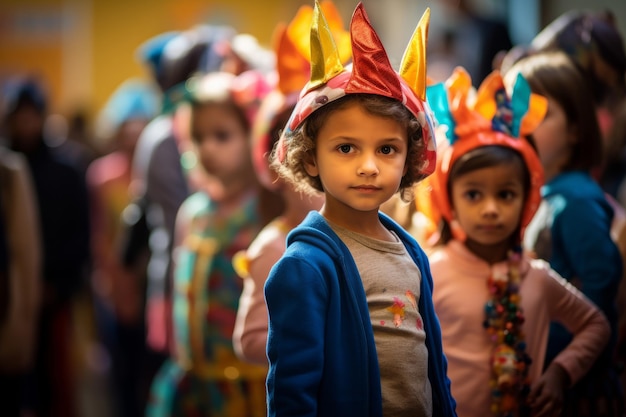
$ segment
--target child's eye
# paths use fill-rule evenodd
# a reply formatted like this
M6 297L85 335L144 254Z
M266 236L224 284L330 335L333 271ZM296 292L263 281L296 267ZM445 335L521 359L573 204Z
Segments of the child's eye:
M380 150L382 154L387 155L392 153L394 149L392 146L388 145L383 145Z
M192 132L192 140L196 143L201 143L206 140L209 140L213 138L220 143L225 143L229 141L233 135L232 131L224 130L216 130L206 134L199 132Z
M340 152L345 154L350 153L351 149L352 151L352 146L347 144L343 144L338 147L338 149Z
M504 199L505 200L511 200L515 198L517 194L514 191L510 190L501 190L499 194L500 198Z
M227 142L230 138L232 133L226 130L218 130L214 132L214 134L216 138L219 142Z
M474 201L478 200L480 196L480 192L475 190L469 190L465 192L465 196L468 200L473 201Z

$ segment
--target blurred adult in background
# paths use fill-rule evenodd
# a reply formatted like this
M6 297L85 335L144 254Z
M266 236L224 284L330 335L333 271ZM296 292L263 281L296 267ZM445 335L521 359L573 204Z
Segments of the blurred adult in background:
M3 417L20 417L23 380L26 373L32 369L36 342L37 321L41 298L41 237L34 189L28 166L23 156L0 145L0 401Z
M87 122L86 115L72 114L69 118L62 114L49 114L46 118L44 125L44 139L46 143L53 151L64 159L70 161L80 169L81 174L85 175L89 164L97 157L98 153L93 142L93 138L87 133L86 128L82 128L80 125Z
M82 145L82 149L84 149L86 154L91 156L99 154L100 152L94 140L90 123L91 122L87 108L80 107L73 110L67 117L68 121L67 141L71 143L77 143Z
M142 414L150 381L144 375L145 341L144 320L145 272L124 267L119 256L122 230L122 212L131 201L130 187L132 162L137 140L145 127L158 111L160 103L155 87L144 81L133 78L121 84L111 96L99 116L97 132L104 144L107 154L95 160L88 168L87 177L91 200L93 272L91 281L96 314L97 332L111 360L112 381L111 388L113 393L115 416L125 417L138 416Z
M8 81L3 88L4 110L2 116L7 142L12 149L23 154L27 161L33 179L43 240L43 298L40 312L35 365L30 385L28 405L39 417L56 416L71 417L75 415L75 406L72 354L72 305L84 288L90 260L90 228L87 190L84 178L77 167L51 150L44 140L44 123L47 113L47 98L41 84L33 78L19 77Z

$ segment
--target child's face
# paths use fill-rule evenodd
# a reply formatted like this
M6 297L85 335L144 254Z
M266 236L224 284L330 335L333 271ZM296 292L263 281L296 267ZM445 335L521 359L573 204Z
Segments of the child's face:
M216 177L226 183L236 180L242 173L251 170L249 142L246 132L239 119L229 107L218 104L208 104L196 107L192 110L191 123L191 134L197 150L200 163L209 174Z
M467 243L480 247L492 248L496 245L504 245L508 248L512 234L516 231L519 225L524 203L523 169L518 164L501 164L476 170L460 175L451 182L451 197L453 209L453 215L467 236Z
M555 100L548 96L548 108L544 119L533 133L533 137L536 145L538 154L545 171L546 180L549 180L559 173L564 165L568 162L571 154L571 148L575 139L574 128L570 127L565 113L562 106Z
M364 212L377 213L380 205L397 192L402 178L407 171L405 164L407 156L408 142L406 129L397 121L369 114L362 109L360 104L353 103L331 113L319 131L313 158L306 165L307 172L313 176L319 176L326 196L325 212L334 214L333 220L340 224L343 217L354 220L354 216Z

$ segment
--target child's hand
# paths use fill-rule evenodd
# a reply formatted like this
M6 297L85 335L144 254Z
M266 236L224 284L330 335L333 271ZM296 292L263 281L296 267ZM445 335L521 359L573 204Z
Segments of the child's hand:
M528 403L532 410L534 417L544 417L560 415L562 409L565 389L569 386L570 382L569 374L559 365L555 363L551 363L547 370L544 373L532 386L528 398Z

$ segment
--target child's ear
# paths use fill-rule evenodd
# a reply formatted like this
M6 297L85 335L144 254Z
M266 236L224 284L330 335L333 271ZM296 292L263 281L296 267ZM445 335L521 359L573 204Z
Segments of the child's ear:
M319 171L316 162L314 152L310 151L311 152L307 152L307 155L304 161L304 166L306 173L312 177L316 177L319 176Z

